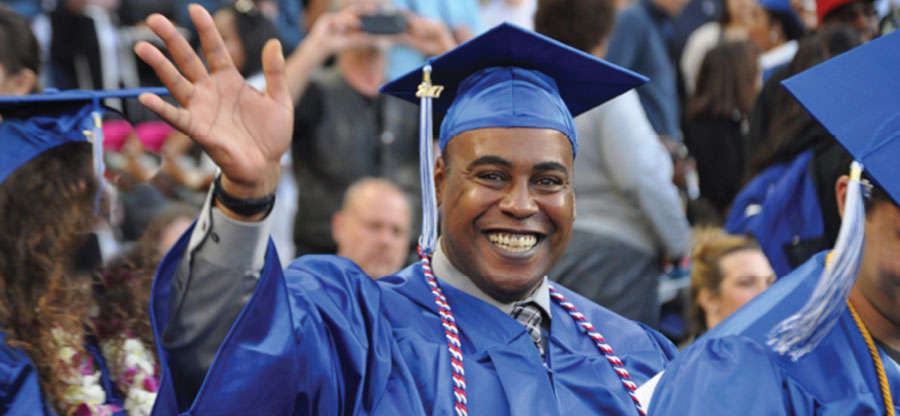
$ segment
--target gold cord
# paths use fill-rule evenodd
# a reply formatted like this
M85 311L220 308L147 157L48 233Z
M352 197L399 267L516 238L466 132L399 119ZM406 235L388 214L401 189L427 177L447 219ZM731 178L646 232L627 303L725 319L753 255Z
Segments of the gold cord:
M865 341L875 365L882 397L886 410L886 416L895 416L894 408L889 385L881 358L873 339L871 335L852 305L848 299L847 304L853 318Z

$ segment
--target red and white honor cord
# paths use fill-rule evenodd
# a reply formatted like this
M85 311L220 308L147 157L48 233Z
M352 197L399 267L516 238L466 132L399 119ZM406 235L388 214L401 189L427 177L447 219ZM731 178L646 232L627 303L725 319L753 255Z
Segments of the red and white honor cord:
M422 262L423 273L436 303L448 343L453 383L454 409L457 416L467 416L467 401L465 375L459 330L457 326L449 304L441 289L433 273L428 255L418 249L418 254ZM604 338L569 301L551 285L549 285L550 296L563 308L568 312L582 330L595 344L616 372L640 415L647 415L635 393L637 386L632 380L630 375L622 362L615 354Z
M549 290L551 298L555 300L561 307L565 309L576 322L581 330L592 340L600 351L605 357L619 377L637 410L640 415L646 415L646 412L635 393L637 386L632 380L622 361L616 356L610 345L608 345L605 339L585 317L562 294L557 291L553 285L549 285Z
M422 253L419 247L418 254L422 262L424 276L436 303L448 344L453 381L454 409L457 416L467 416L467 401L465 375L459 330L457 326L449 304L444 296L432 271L428 255Z

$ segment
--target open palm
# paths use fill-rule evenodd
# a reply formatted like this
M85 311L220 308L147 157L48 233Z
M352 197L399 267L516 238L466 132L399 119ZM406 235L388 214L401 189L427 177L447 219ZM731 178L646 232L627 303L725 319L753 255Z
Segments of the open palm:
M209 67L209 71L186 40L167 19L160 15L154 15L148 18L149 27L165 42L175 64L149 43L142 42L135 47L135 51L142 60L151 66L182 108L169 104L153 94L145 94L140 97L142 103L177 128L199 143L222 170L224 176L238 188L236 196L249 198L267 194L273 190L277 181L281 155L287 150L292 136L293 108L287 88L282 51L277 41L271 39L263 49L263 66L267 87L265 92L260 92L248 85L234 66L220 35L207 11L196 5L191 5L190 14L197 29Z

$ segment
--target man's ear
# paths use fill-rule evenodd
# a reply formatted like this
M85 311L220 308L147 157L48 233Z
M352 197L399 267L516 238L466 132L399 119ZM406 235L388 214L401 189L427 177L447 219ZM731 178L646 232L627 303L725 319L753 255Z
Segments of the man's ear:
M576 196L574 192L572 192L572 196L573 202L572 200L573 216L572 215L573 223L577 218L577 205Z
M341 211L337 211L331 218L331 230L332 238L338 246L340 246L345 229L346 225L346 219L345 214Z
M846 196L848 189L849 179L849 175L842 175L837 179L835 186L836 200L839 214L842 218L843 216L846 200Z
M434 169L434 177L435 191L437 206L440 207L442 202L442 197L444 189L446 176L445 167L446 169L446 164L443 156L437 158L436 163Z

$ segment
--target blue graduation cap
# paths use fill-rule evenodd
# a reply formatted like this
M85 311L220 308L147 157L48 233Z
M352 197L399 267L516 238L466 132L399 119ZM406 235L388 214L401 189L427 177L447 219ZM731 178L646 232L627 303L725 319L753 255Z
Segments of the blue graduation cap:
M136 88L119 90L97 91L72 90L64 91L48 91L43 93L20 96L0 96L0 114L4 118L0 124L0 183L21 166L48 149L70 142L92 142L94 166L99 182L103 185L102 128L102 115L109 110L102 106L102 100L108 98L124 98L135 97L144 92L166 95L168 91L164 88Z
M896 75L900 64L900 32L894 32L840 55L784 81L783 85L848 151L854 158L841 226L836 243L824 272L807 304L796 314L782 322L773 332L770 341L778 352L790 354L795 360L815 347L832 327L842 312L848 295L855 281L864 242L864 186L861 180L863 168L874 182L887 192L894 202L900 205L900 90L900 78Z
M884 36L847 52L784 81L783 84L814 117L840 142L855 159L863 164L868 175L890 195L894 202L900 204L900 122L900 42L900 32Z
M440 143L442 149L453 136L468 130L487 127L535 127L556 129L567 135L577 148L574 126L571 118L648 81L646 77L604 61L545 36L508 24L504 23L438 57L429 60L432 82L444 89L433 102L434 110L447 114L441 127ZM381 91L415 103L421 100L416 94L422 81L423 66L381 87Z
M573 117L646 82L647 78L597 58L542 35L508 24L502 24L438 57L429 59L425 65L383 86L380 91L421 105L420 122L420 172L423 195L423 225L420 240L421 252L430 253L434 248L437 212L433 184L431 110L446 113L440 129L439 145L442 150L454 136L469 130L493 127L522 127L554 129L567 135L573 147L573 154L577 153L577 139Z

